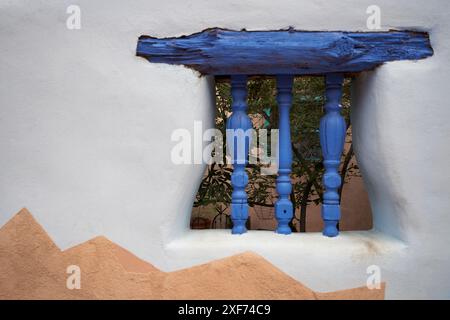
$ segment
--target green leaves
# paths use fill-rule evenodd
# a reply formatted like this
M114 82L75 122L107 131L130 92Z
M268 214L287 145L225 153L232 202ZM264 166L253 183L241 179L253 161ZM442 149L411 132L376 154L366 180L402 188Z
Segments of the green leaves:
M322 181L323 169L319 135L319 123L323 113L325 87L323 77L299 77L294 79L293 94L293 103L291 111L291 133L293 153L292 177L293 191L291 198L300 224L304 226L306 217L301 217L299 210L311 203L319 204L322 198L323 190ZM248 86L248 111L256 129L265 128L269 130L278 128L278 108L276 100L276 79L268 78L249 79ZM226 210L230 206L232 189L230 182L232 170L231 165L215 163L209 166L200 185L193 207L212 205L220 215L225 214ZM275 187L276 176L261 175L261 164L247 166L249 181L247 188L249 206L253 207L258 206L273 207L277 197ZM216 82L216 126L222 133L225 141L225 133L226 119L231 113L231 91L229 82ZM344 153L342 172L346 183L353 175L359 175L359 168L351 161L353 154L352 148L347 148L351 154ZM342 113L347 122L347 126L350 127L350 79L345 79L342 102ZM350 128L347 136L351 136Z

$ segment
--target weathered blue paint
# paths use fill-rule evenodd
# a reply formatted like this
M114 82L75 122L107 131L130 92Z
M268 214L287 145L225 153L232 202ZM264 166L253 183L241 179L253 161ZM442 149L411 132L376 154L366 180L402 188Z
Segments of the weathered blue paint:
M147 58L150 62L184 65L205 74L220 76L231 76L232 106L233 113L227 122L227 144L232 156L232 161L234 170L231 179L233 188L231 210L233 225L232 234L241 234L247 231L245 225L248 218L248 206L245 188L248 182L248 176L245 171L248 160L248 154L251 136L247 131L253 126L246 112L247 77L253 75L277 75L278 99L280 113L279 126L279 172L277 180L277 190L279 197L275 206L276 216L278 222L277 233L291 234L289 223L293 216L293 207L289 198L292 188L290 179L292 156L289 120L289 112L292 100L292 84L294 75L326 75L326 97L325 114L320 123L320 137L324 160L325 173L323 179L325 190L323 198L322 215L324 222L323 234L332 237L338 235L337 224L340 218L340 202L338 189L341 185L341 180L338 170L345 140L346 127L344 119L340 114L340 102L344 74L370 70L387 61L423 59L433 54L428 34L423 32L401 31L377 32L311 32L291 30L273 31L234 31L214 28L188 36L161 39L144 36L140 37L137 46L137 55Z
M341 177L338 171L345 141L346 131L346 126L345 121L340 113L341 109L340 101L342 94L343 74L327 74L325 79L326 83L326 96L325 113L320 122L320 139L324 161L325 173L323 178L323 182L325 190L323 197L322 212L322 218L324 222L323 234L330 237L338 236L338 232L337 226L340 218L340 202L338 190L341 185Z
M278 193L278 199L275 205L275 214L278 224L276 232L283 234L291 234L291 229L289 224L293 217L293 205L289 198L292 191L291 181L290 177L292 161L291 139L290 128L290 110L292 102L292 97L293 75L279 75L277 78L277 99L279 111L279 143L278 166L278 176L276 182L276 189Z
M248 176L245 170L248 160L249 147L251 142L251 133L252 123L246 112L247 108L246 98L247 96L247 76L243 75L233 75L231 79L232 109L232 115L228 118L226 127L227 131L227 147L232 157L233 171L231 178L231 183L233 187L231 209L231 218L233 222L232 234L241 234L246 232L246 222L248 218L248 210L247 195L245 189L248 182Z
M161 39L144 36L140 37L137 47L137 55L147 58L150 62L184 65L199 71L203 74L220 75L224 76L240 74L255 75L267 75L288 74L301 75L334 73L338 72L353 73L371 69L387 61L423 59L434 54L427 33L407 31L373 32L311 32L291 30L277 31L234 31L214 28L190 35L177 38L165 38Z

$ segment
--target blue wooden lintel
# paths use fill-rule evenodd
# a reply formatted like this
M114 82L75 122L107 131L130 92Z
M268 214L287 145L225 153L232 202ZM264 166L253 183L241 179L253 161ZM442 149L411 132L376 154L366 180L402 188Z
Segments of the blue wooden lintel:
M138 41L137 48L137 56L145 57L151 62L184 65L205 74L224 76L240 74L253 75L277 75L282 74L305 75L319 75L329 73L355 73L372 69L385 62L399 60L414 60L426 58L433 54L428 33L411 31L359 32L320 31L320 32L288 30L274 31L236 31L214 28L187 36L175 38L155 38L147 36L141 36Z

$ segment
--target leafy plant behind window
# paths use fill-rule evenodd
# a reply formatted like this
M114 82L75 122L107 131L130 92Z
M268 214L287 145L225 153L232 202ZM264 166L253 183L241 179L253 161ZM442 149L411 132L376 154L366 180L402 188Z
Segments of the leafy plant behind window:
M323 113L325 87L323 77L303 77L294 79L293 94L293 102L290 116L292 147L293 153L292 176L293 191L291 195L291 200L295 209L295 215L290 227L295 231L305 232L308 205L312 203L321 204L323 194L322 177L324 171L319 136L319 123ZM214 163L208 167L202 180L193 207L201 207L212 206L217 214L211 224L211 228L231 228L231 222L228 211L231 201L232 187L230 183L232 169L231 165ZM278 129L278 107L276 101L276 81L271 78L248 80L248 112L252 118L259 119L258 123L269 132L268 143L270 148L270 129ZM247 166L249 181L247 189L249 207L274 207L276 200L275 181L277 175L261 175L261 164ZM342 113L347 123L347 142L349 146L344 152L342 160L341 173L344 182L340 191L341 193L346 183L353 176L359 175L358 167L352 164L353 150L351 139L351 129L349 113L350 101L350 80L346 79L344 83L342 103ZM231 98L230 83L222 81L216 83L216 126L222 133L225 141L226 120L231 112ZM299 221L300 229L296 230L293 221Z

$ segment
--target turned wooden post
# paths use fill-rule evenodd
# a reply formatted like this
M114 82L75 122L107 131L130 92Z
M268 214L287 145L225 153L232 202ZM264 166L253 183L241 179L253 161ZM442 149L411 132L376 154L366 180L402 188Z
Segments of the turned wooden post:
M276 182L276 189L278 193L278 199L275 205L275 214L278 224L276 232L282 234L291 234L291 229L289 224L293 216L293 205L289 198L292 191L291 179L290 177L292 161L291 139L290 128L290 110L292 102L292 97L293 75L279 75L277 78L277 98L279 113L279 137L278 176Z
M248 218L248 210L247 195L245 189L248 182L248 177L245 168L248 163L248 158L251 134L252 123L246 112L247 108L246 97L247 99L247 76L243 75L232 75L231 80L232 108L232 114L227 121L227 144L232 160L233 168L233 172L231 176L231 183L233 187L231 209L231 218L233 223L232 234L241 234L246 232L246 222Z
M330 237L337 236L339 232L337 227L340 217L340 202L338 190L342 183L340 175L338 171L341 157L345 141L346 131L346 126L345 121L340 112L341 108L340 102L342 94L342 86L344 78L342 74L326 74L326 96L325 113L320 122L320 142L321 142L325 172L323 178L324 190L322 209L322 218L324 222L323 235Z

